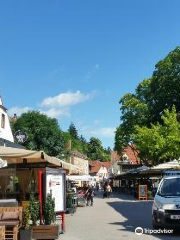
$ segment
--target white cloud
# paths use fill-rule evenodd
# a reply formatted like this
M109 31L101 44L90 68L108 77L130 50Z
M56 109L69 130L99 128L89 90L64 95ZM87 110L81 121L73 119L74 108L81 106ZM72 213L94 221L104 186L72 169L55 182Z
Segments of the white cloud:
M8 112L7 110L9 116L13 116L15 113L18 117L19 116L24 113L32 110L32 108L28 107L22 107L24 108L17 107L13 107L9 109L8 108Z
M13 107L7 111L10 116L13 116L16 112L17 116L19 116L23 113L34 110L37 110L42 113L45 114L50 117L60 119L58 118L69 117L71 116L70 109L71 106L76 105L83 102L87 101L93 97L94 97L95 93L95 91L90 93L85 94L78 91L74 92L74 93L69 91L69 92L64 93L60 93L58 96L45 98L38 107L39 108L33 109L29 107L19 108L21 107Z
M81 93L80 91L77 91L73 93L72 92L62 93L61 92L58 96L45 98L41 103L40 105L41 107L50 108L58 108L69 107L86 101L93 97L94 93L86 94Z
M70 115L70 110L67 108L60 109L52 108L48 110L43 111L45 110L40 110L40 112L47 115L48 117L55 118L69 117L71 114Z

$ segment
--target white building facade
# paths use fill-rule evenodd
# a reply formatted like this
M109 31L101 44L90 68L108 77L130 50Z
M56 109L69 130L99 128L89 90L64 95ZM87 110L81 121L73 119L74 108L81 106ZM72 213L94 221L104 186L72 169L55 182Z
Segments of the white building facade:
M3 105L1 97L0 98L0 138L7 140L11 142L14 142L14 138L11 130L9 119L7 114L6 109Z

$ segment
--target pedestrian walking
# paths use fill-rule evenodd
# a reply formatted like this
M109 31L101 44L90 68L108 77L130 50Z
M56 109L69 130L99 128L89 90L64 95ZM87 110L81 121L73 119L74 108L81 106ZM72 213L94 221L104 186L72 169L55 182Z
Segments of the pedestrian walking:
M86 194L87 202L87 206L93 206L93 205L94 191L92 187L90 186L87 191Z
M99 183L97 181L96 186L96 190L98 193L99 189Z
M108 183L106 187L107 197L108 198L109 198L112 191L112 189L109 183Z

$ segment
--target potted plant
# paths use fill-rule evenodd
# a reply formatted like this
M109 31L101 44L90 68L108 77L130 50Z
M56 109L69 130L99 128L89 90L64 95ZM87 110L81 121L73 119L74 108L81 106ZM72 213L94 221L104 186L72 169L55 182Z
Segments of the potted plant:
M43 205L43 220L44 224L43 225L33 226L33 239L58 239L59 235L59 225L55 224L55 202L51 194L47 194L46 200L45 201Z
M148 195L148 199L151 200L153 199L152 193L153 192L149 190L147 194Z
M39 201L38 201L35 199L33 194L30 195L29 206L29 210L31 215L32 225L37 225L37 221L39 218L40 206Z
M45 203L44 201L43 210L43 216L45 225L50 225L55 222L55 203L54 199L53 199L51 194L47 194L47 197Z
M31 215L28 207L24 207L23 210L22 226L22 228L20 230L20 240L31 240L32 238L32 230L30 226L30 223Z

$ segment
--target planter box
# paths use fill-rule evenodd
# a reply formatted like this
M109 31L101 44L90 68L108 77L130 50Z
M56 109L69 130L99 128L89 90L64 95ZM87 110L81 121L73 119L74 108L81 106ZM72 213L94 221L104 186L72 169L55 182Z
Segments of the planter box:
M32 238L35 239L58 239L59 235L59 225L39 225L37 226L32 226L33 231L33 235Z
M33 233L32 229L27 230L23 229L20 229L20 235L19 233L20 239L21 240L26 240L24 239L28 240L31 240L32 238L32 231Z

